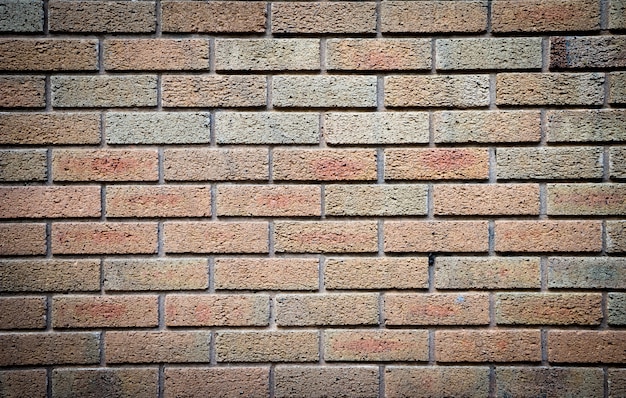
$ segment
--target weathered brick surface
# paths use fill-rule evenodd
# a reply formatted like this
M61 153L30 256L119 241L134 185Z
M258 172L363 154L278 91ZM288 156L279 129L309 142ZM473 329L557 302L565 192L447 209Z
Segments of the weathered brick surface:
M625 265L626 267L626 259L622 258L602 257L591 258L577 257L554 257L548 259L548 286L551 288L569 288L592 289L621 288L626 282L626 275L622 272Z
M351 330L328 330L324 332L324 356L327 361L363 361L372 362L409 361L428 361L428 332L424 330L363 330L353 329Z
M269 324L269 296L263 295L167 295L165 303L165 322L167 326L265 326Z
M66 397L71 398L99 396L114 396L122 398L148 398L154 396L158 390L158 370L154 368L139 368L133 367L120 369L103 368L89 369L77 369L63 368L53 370L51 380L53 397Z
M623 363L626 359L626 332L622 331L559 331L556 330L548 332L548 361L555 363Z
M14 370L0 371L0 392L4 398L17 398L25 396L42 398L46 396L47 392L46 369L36 369L34 370Z
M448 330L435 332L435 359L440 362L537 362L541 360L540 330L530 330L518 329L516 330Z
M606 226L606 251L610 253L619 253L626 252L626 222L622 221L607 221Z
M0 321L0 329L4 330L17 329L44 329L46 326L46 302L45 297L4 297L0 299L0 311L3 315Z
M320 42L316 39L218 39L216 43L216 70L320 70Z
M602 150L598 147L561 147L529 148L518 147L514 148L499 148L496 153L496 175L499 180L523 180L532 179L545 180L568 179L600 179L603 173L602 158Z
M219 290L317 290L319 282L319 261L315 258L278 258L268 259L224 258L215 260L215 288Z
M384 102L387 107L445 107L468 108L485 106L489 105L489 80L488 75L464 75L430 76L424 75L422 76L391 76L385 77Z
M54 328L59 328L132 327L154 327L158 325L158 299L157 295L143 296L68 296L54 297L52 304L52 323Z
M239 367L233 368L199 367L188 368L167 366L164 373L164 397L169 398L187 396L209 396L219 398L234 398L242 396L253 398L263 398L269 396L269 367Z
M0 335L0 346L4 347L0 355L0 366L33 365L87 364L97 364L99 360L99 348L100 340L99 333L86 332L76 333L36 332L38 333L8 333Z
M434 139L436 143L488 143L539 142L541 133L540 113L536 111L445 111L433 113Z
M0 181L4 182L11 181L44 181L47 177L47 155L45 150L0 150Z
M64 222L62 223L54 223L52 227L52 253L57 254L121 254L142 253L147 254L156 253L157 247L157 224L153 222L138 223L134 222L109 222L105 223L93 222Z
M610 110L562 110L548 111L546 116L547 120L547 140L550 142L571 142L604 141L608 142L615 141L622 141L626 140L626 110L612 109Z
M273 80L273 105L280 108L299 107L327 108L350 107L356 107L371 108L376 106L377 86L375 76L350 76L328 75L326 76L276 76ZM332 5L341 3L328 3Z
M241 2L235 1L203 2L181 1L168 1L161 2L162 24L163 32L210 32L217 33L226 32L230 33L265 32L266 6L264 2L254 1Z
M220 185L217 189L217 215L236 216L271 216L275 217L290 216L319 216L321 212L321 190L319 186L311 185L278 185L274 186L246 185Z
M41 255L46 253L46 225L39 223L5 223L0 225L0 255Z
M127 113L115 113L106 113L104 127L107 143L112 144L197 144L210 142L210 117L208 113L157 112Z
M326 113L324 120L324 136L328 144L344 145L365 144L401 144L428 143L429 127L428 114L424 112L396 112L374 113L353 113L343 112L341 113Z
M376 180L377 174L376 162L377 158L376 151L369 149L280 149L273 151L273 176L276 180L325 181L360 180Z
M430 70L432 60L430 40L424 39L332 39L327 41L327 49L326 67L330 70Z
M130 2L124 1L106 1L102 0L92 1L52 0L49 6L49 23L50 31L75 33L80 32L133 33L154 32L156 28L156 13L155 2L149 1Z
M610 0L609 17L609 28L616 30L626 30L626 3L622 0Z
M161 84L162 88L163 106L168 107L257 107L266 105L266 80L263 76L229 75L167 75L162 78Z
M623 55L626 50L626 37L620 36L588 37L582 37L578 36L570 37L564 37L559 36L550 38L550 68L559 69L610 68L622 68L626 66L626 59Z
M327 289L424 289L428 287L428 259L424 257L402 258L365 258L356 257L352 258L329 258L325 264L325 277L324 284Z
M318 332L306 331L259 331L237 332L224 331L216 333L215 341L217 362L315 362L319 359L318 346Z
M399 397L406 397L425 398L455 396L474 397L483 397L489 394L489 368L480 366L470 367L448 366L443 367L407 366L390 366L385 369L385 385L388 396Z
M330 185L325 188L325 214L341 216L388 216L411 215L425 215L427 211L427 186L418 184L404 185L351 185Z
M331 221L276 221L274 228L275 251L279 252L298 253L317 253L321 252L336 253L376 252L378 248L377 240L378 230L376 222L372 221L353 221L349 222Z
M547 189L547 213L550 215L621 215L626 213L626 185L622 184L612 184L548 184Z
M147 149L55 149L52 156L52 175L54 181L156 181L158 177L158 154L156 150Z
M220 149L194 148L192 149L165 149L164 154L164 175L166 180L171 181L220 181L265 180L269 179L268 149Z
M601 223L596 221L496 221L495 228L495 250L499 252L599 252L602 246L601 229Z
M91 186L43 187L0 187L0 218L49 218L72 217L100 217L101 209L100 187Z
M519 257L494 257L488 258L466 257L438 257L435 261L435 288L440 289L512 289L516 288L527 289L540 287L540 263L539 258Z
M497 293L496 298L496 324L529 325L599 325L603 317L601 308L602 294L589 294L567 293L560 294L520 293Z
M124 185L114 185L106 188L106 217L206 217L211 215L211 194L208 186L146 186Z
M103 282L105 290L117 291L200 290L208 288L208 262L203 259L172 259L152 260L148 259L138 260L106 260L103 266L104 278Z
M0 108L16 108L20 107L29 108L41 108L45 107L45 78L42 76L0 76Z
M603 374L601 369L584 367L578 368L550 367L503 367L497 366L495 372L497 397L516 396L539 396L543 394L549 396L581 396L599 398L603 396Z
M487 2L479 0L464 0L458 1L426 1L419 3L400 1L384 1L381 8L381 28L382 32L397 33L409 32L418 33L477 32L484 32L487 27Z
M612 104L626 104L626 72L617 72L609 74L609 95L608 102Z
M1 39L0 44L0 70L7 71L45 71L88 70L93 71L97 70L97 40L47 39Z
M626 147L613 147L609 149L609 173L611 178L620 179L626 179Z
M623 369L615 369L608 369L608 390L610 398L616 398L626 394L626 371Z
M32 113L0 113L0 129L2 133L0 137L0 143L15 145L42 145L51 144L55 145L74 144L100 144L100 119L98 113Z
M348 325L377 325L379 316L378 309L378 295L370 293L354 294L342 294L338 293L325 295L303 294L277 295L276 300L276 323L280 326L306 326L323 325L327 326Z
M105 359L107 363L153 363L168 362L181 363L185 362L194 363L209 362L210 333L201 331L111 331L106 333L105 340Z
M486 252L488 248L488 225L486 221L393 221L384 223L384 248L386 252L420 252L424 253L433 252Z
M0 31L5 32L43 32L44 18L44 12L42 0L3 0L0 4L2 4L0 11Z
M503 73L496 76L496 104L501 105L601 105L604 100L604 74L596 73Z
M315 144L319 142L319 116L312 113L288 112L290 113L252 112L239 113L233 112L218 112L215 117L216 141L220 144Z
M331 396L357 397L375 397L379 388L379 372L378 368L371 366L356 367L336 366L319 367L315 366L284 366L280 365L275 368L275 397L281 398L301 396L321 398Z
M495 185L473 184L437 184L434 188L433 198L434 206L434 213L438 215L539 215L539 186L535 184L505 184Z
M273 4L272 11L272 33L281 33L319 34L326 33L374 33L376 29L375 2L341 2L335 3L301 2L292 3L286 2L278 2Z
M409 293L403 294L390 293L385 295L384 302L385 325L487 325L489 321L489 296L485 294L413 294Z
M487 179L489 174L489 155L487 150L480 148L430 148L408 149L393 149L385 149L385 179L394 180L480 180Z
M104 42L104 66L106 70L124 71L129 70L209 70L209 41L202 39L109 39Z
M51 77L52 93L52 104L56 107L145 107L157 105L157 77L148 75L122 76L101 75L103 76L55 76Z
M492 69L540 69L542 64L541 38L488 38L486 39L444 39L436 41L436 68L440 70Z
M626 293L609 293L607 302L608 318L608 325L617 325L619 326L626 325Z
M15 261L8 260L0 262L0 292L79 292L96 291L100 289L100 260L23 260Z
M595 0L527 0L522 3L515 0L496 0L492 6L492 30L499 33L504 32L539 32L562 31L594 31L600 29L600 3Z
M174 222L164 222L164 250L168 253L268 253L268 222Z

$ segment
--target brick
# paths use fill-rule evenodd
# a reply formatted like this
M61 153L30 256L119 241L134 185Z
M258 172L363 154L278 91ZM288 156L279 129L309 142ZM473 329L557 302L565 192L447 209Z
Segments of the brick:
M427 185L410 184L406 185L328 185L325 189L325 215L350 216L386 216L409 215L425 215L427 211Z
M144 291L159 290L163 291L170 290L203 290L208 288L208 265L206 259L162 259L158 260L144 259L139 260L126 259L122 260L106 260L103 265L104 279L104 289L108 291Z
M557 69L616 68L626 67L626 58L622 55L626 50L626 37L620 36L602 36L592 37L576 36L570 37L559 36L550 38L550 69Z
M609 95L608 102L611 104L626 104L626 72L615 72L609 74Z
M606 221L606 251L609 253L619 253L626 252L626 222L622 221Z
M607 184L547 184L547 215L620 215L626 213L626 185L606 183Z
M318 345L319 338L317 331L253 331L241 332L217 331L216 336L216 355L218 363L243 362L315 362L319 360Z
M209 349L211 337L209 331L161 331L157 332L145 331L132 331L126 332L110 331L106 333L104 350L106 363L110 364L117 363L163 363L174 362L181 363L185 362L196 363L209 362Z
M0 218L49 218L72 217L99 217L101 213L100 192L100 187L94 186L68 186L64 187L40 186L16 187L0 187Z
M485 294L424 294L406 293L402 294L390 293L384 296L384 313L386 325L489 325L489 296Z
M440 362L539 362L541 358L541 339L539 330L531 330L518 329L514 330L439 330L435 332L435 360Z
M218 112L215 116L215 127L216 143L221 144L317 144L319 140L319 115L312 113L291 112L287 113L261 112L247 112L243 113L231 112Z
M589 294L567 293L560 294L546 293L497 293L496 298L496 323L507 325L599 325L603 317L601 305L602 298L600 294Z
M539 215L539 188L538 184L448 184L438 184L433 187L434 214L439 215Z
M104 69L109 70L121 71L134 70L209 70L209 41L204 39L110 39L104 41Z
M112 368L91 369L76 369L66 368L52 370L52 397L64 397L71 398L105 396L113 396L123 398L148 398L154 396L158 390L158 370L153 368Z
M303 221L276 221L274 228L275 250L279 252L302 253L317 253L321 252L338 253L377 252L378 248L377 239L378 230L376 222L372 221L313 221L309 222Z
M147 223L125 222L85 222L77 223L68 222L64 223L53 223L52 228L52 253L57 254L120 254L143 253L147 254L156 253L157 249L157 224L153 222Z
M13 108L17 107L34 108L41 108L45 107L45 76L0 76L0 108Z
M390 366L385 369L385 388L387 396L393 397L418 398L439 398L455 396L472 397L478 398L488 396L489 392L489 367L467 367L447 366L443 367L421 366Z
M146 75L142 76L120 76L100 75L98 76L51 76L52 98L52 105L56 107L144 107L157 105L157 76Z
M0 292L72 292L100 291L100 260L52 260L41 260L0 261Z
M351 362L358 361L378 362L401 361L428 361L428 332L424 330L364 330L352 329L350 330L328 330L324 332L324 356L326 361L347 361Z
M163 32L236 33L254 32L258 33L265 32L266 20L266 6L265 2L249 1L244 2L234 1L224 1L203 3L192 1L165 1L161 4L162 24Z
M610 0L609 7L609 29L616 30L626 30L626 3L622 0Z
M77 70L96 71L98 67L97 62L98 52L96 40L50 39L1 39L0 44L0 70L7 71L60 71Z
M326 68L330 70L430 70L432 61L430 40L426 39L329 39L327 43Z
M600 398L604 396L603 373L602 369L596 368L573 368L551 367L496 367L495 372L497 397L520 396L583 396L592 398Z
M164 107L258 107L266 105L266 80L265 76L243 75L228 76L224 75L167 75L162 77L162 99Z
M217 39L215 52L216 66L217 70L296 70L320 70L320 42L316 39Z
M623 363L626 359L626 332L622 331L577 331L553 330L548 332L548 361L556 363Z
M491 12L492 18L492 31L497 32L540 32L563 31L595 31L600 29L600 3L596 0L527 0L520 4L517 0L497 0L493 3Z
M488 248L488 223L481 221L390 221L384 223L384 252L419 252L423 253L432 252L486 252Z
M485 1L463 0L459 1L423 1L419 3L400 1L384 1L381 8L381 31L385 33L437 33L460 32L484 32L487 28L487 5Z
M53 180L58 181L158 181L158 154L156 150L148 149L133 149L129 150L123 149L53 149L52 170Z
M293 294L276 296L276 322L278 326L309 326L322 325L327 326L350 325L378 325L378 294L371 293L357 294L353 293L349 294L335 293L321 295L317 294Z
M489 175L489 155L487 150L482 148L441 148L399 149L394 148L385 150L385 170L384 174L386 180L444 180L487 179Z
M434 141L438 143L492 143L539 142L541 137L540 112L536 111L507 111L445 111L433 113Z
M31 145L37 145L92 144L100 144L100 116L96 113L30 113L0 113L0 129L3 133L0 137L0 144Z
M379 386L379 371L377 367L371 366L364 367L328 366L279 366L275 370L275 397L284 398L297 396L313 398L319 398L332 396L353 397L377 397Z
M560 179L600 179L603 173L602 159L603 155L600 147L545 147L541 148L531 147L524 148L518 147L516 148L498 148L496 152L496 172L498 180L514 180L537 179L543 180Z
M615 325L619 326L626 325L626 293L609 293L607 302L608 320L608 325Z
M626 147L610 147L609 150L609 172L610 178L619 179L626 179Z
M376 33L376 11L374 2L345 2L324 4L317 2L299 2L297 3L274 3L272 9L272 33L328 34L333 33Z
M33 370L12 370L0 371L0 392L3 398L18 398L26 396L36 398L43 398L47 396L47 377L45 369L37 369Z
M211 195L209 186L146 186L124 185L114 185L106 187L106 217L207 217L211 215Z
M558 110L548 111L546 116L547 120L547 124L546 129L548 142L577 142L600 141L606 142L626 140L626 110L614 109L606 109L601 110Z
M0 3L2 6L0 9L0 32L43 32L44 20L44 16L43 1L39 0L2 0Z
M157 295L143 296L134 296L126 295L124 296L58 296L53 298L52 305L52 324L54 328L85 328L154 327L158 326L158 299Z
M46 225L41 223L34 224L32 223L6 223L0 225L0 255L42 255L46 253Z
M571 221L496 221L495 228L495 251L500 252L600 252L602 245L601 223L594 221Z
M324 276L325 289L428 289L428 261L427 257L399 258L368 258L356 257L354 258L333 258L326 260Z
M3 315L0 321L0 329L44 329L46 326L46 301L45 297L4 297L0 299L0 311Z
M604 257L589 258L581 257L553 257L548 259L548 287L553 288L571 288L594 289L621 289L626 281L626 276L623 271L626 266L626 259L622 258Z
M164 248L166 253L268 253L268 222L165 222L163 231L164 237Z
M165 323L168 327L176 326L267 326L269 322L270 301L268 295L187 295L171 294L166 296L165 307Z
M45 150L0 150L0 181L45 181L47 177L47 155Z
M314 185L269 185L265 186L255 185L218 185L217 190L217 214L229 216L269 216L273 217L294 216L321 216L321 187Z
M604 101L604 74L600 73L501 73L496 76L496 105L602 105Z
M49 8L49 24L51 32L69 32L73 33L82 32L125 33L155 32L156 27L156 15L155 2L147 1L132 2L124 1L85 1L63 0L52 0Z
M205 367L181 368L166 366L164 373L164 397L168 398L188 396L209 396L217 398L236 398L242 396L253 398L263 398L269 396L269 367L235 367L227 368Z
M214 271L215 289L220 290L317 290L319 282L318 270L319 262L317 258L284 258L260 259L238 258L227 259L220 258L215 260Z
M277 180L323 181L366 180L375 181L377 177L376 151L369 149L290 149L278 148L273 151L273 177Z
M39 332L37 333L9 333L0 335L0 346L4 347L0 355L0 366L33 365L87 364L99 364L99 357L100 333L71 333Z
M108 144L189 144L210 143L210 113L157 112L125 113L106 113L104 128Z
M429 143L429 121L427 112L387 112L365 113L343 113L325 113L324 118L324 136L327 143L335 145L374 144L398 144Z
M469 257L436 257L435 262L435 288L443 289L539 289L541 284L539 258L517 257L491 257L487 258Z
M541 38L473 38L471 39L440 39L436 41L436 69L441 70L493 69L503 70L508 69L541 69L542 63L542 49Z
M489 105L489 77L485 75L457 75L439 76L422 75L420 76L386 76L384 84L384 104L388 107L447 107L468 108L485 106Z
M374 108L377 103L377 80L375 76L355 76L333 75L311 76L299 75L295 76L281 75L273 77L272 98L273 106L278 107L336 108L349 107ZM341 3L328 3L332 5Z
M622 369L608 369L608 381L607 385L608 389L608 398L617 398L626 395L626 370Z
M165 149L164 154L164 173L166 181L231 181L254 180L267 180L269 176L268 149L229 149L185 148L183 149Z

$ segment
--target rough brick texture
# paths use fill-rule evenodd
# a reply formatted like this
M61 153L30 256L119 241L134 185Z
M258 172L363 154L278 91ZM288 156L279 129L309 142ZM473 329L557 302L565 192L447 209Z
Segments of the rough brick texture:
M379 387L379 369L371 366L355 367L336 366L330 367L298 366L278 366L275 371L275 396L281 398L299 396L317 397L336 396L375 396Z

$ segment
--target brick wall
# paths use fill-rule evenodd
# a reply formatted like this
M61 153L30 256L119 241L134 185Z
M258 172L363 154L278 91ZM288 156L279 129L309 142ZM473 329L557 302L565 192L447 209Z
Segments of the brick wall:
M497 397L625 397L626 387L626 0L274 1L208 1L0 0L0 368L0 397Z

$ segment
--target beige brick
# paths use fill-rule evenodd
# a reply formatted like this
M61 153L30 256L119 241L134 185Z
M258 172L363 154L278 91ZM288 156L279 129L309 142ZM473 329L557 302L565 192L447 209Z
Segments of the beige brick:
M286 3L281 2L273 4L272 10L272 33L302 33L306 34L335 33L374 33L376 29L376 11L374 2L346 2L330 3L308 2Z
M488 223L483 221L389 221L384 223L384 244L385 252L486 252L488 248Z
M161 2L162 28L164 32L192 32L231 33L264 32L266 23L266 3L258 1L248 1L244 2L234 1L213 1L209 2L181 1L167 1Z
M215 260L214 270L215 288L219 290L317 290L319 282L319 262L317 258L280 258L264 259L234 258L230 259L220 258Z
M626 184L616 184L607 183L603 184L547 184L547 215L622 215L626 213Z
M514 330L448 330L435 332L435 359L440 362L539 362L541 358L541 338L539 330L531 330L518 329Z
M51 39L1 39L0 44L0 70L7 71L51 71L84 70L94 71L98 69L97 62L97 40Z
M484 32L487 28L487 2L479 0L462 0L458 1L422 1L418 2L396 1L386 1L381 4L381 31L385 33L437 33L460 32Z
M47 177L47 155L45 150L0 150L0 181L45 181Z
M607 301L608 323L609 325L620 326L626 325L626 293L609 293Z
M164 248L166 253L268 253L268 222L164 222Z
M158 299L157 295L143 296L57 296L52 299L52 324L54 328L95 328L100 327L104 328L131 327L158 327Z
M374 108L377 103L377 80L375 76L352 76L338 75L308 76L300 75L294 76L282 75L273 77L272 97L273 107L303 107L326 108L357 107Z
M101 1L52 0L49 7L49 26L51 32L66 32L75 33L80 32L127 33L154 32L156 28L156 15L155 2L149 1L130 2L126 1Z
M626 72L615 72L609 74L609 95L608 102L611 104L626 104Z
M111 185L106 188L106 217L206 217L211 215L211 194L209 186L147 186L125 185Z
M0 371L0 388L3 398L20 398L26 396L36 398L43 398L47 396L47 378L46 369L36 369L32 370L12 370Z
M489 392L489 367L430 366L388 366L385 370L385 389L388 396L396 397L415 398L470 397L478 398L488 396Z
M441 70L491 69L503 70L508 69L541 69L542 63L542 38L483 38L461 39L440 39L436 41L436 69Z
M427 257L377 258L368 258L356 257L354 258L333 258L326 260L324 276L325 289L428 289L428 261Z
M436 257L435 262L435 288L442 289L536 289L540 288L541 283L539 258L517 257Z
M144 107L157 105L157 76L146 75L142 76L120 76L100 75L98 76L51 76L52 98L52 105L56 107Z
M324 332L324 357L326 361L359 361L378 362L401 361L428 361L428 331L424 330L364 330L352 329L350 330L328 330Z
M148 223L124 222L67 222L63 223L53 223L52 228L52 253L57 254L120 254L143 253L147 254L156 253L157 249L157 223L153 222Z
M53 370L51 380L53 397L64 397L71 398L105 396L114 396L122 398L151 398L158 392L158 369L152 368L134 368L108 368L82 369L62 368Z
M319 360L318 345L318 333L313 331L251 331L243 332L217 331L216 336L216 355L218 363L241 362L315 362Z
M273 151L273 177L277 180L313 181L376 180L377 176L376 151L371 149L290 149L278 148Z
M0 261L0 291L5 292L63 292L100 291L100 260L47 260L22 260L14 261L8 260Z
M499 252L598 252L602 249L601 223L596 221L496 221L495 228L495 250Z
M495 0L492 6L492 31L497 32L538 32L561 31L589 31L600 30L600 3L596 0L526 0L521 3L516 0Z
M177 326L264 326L269 325L270 309L270 301L269 296L256 294L252 295L197 295L168 294L165 300L165 323L168 327Z
M191 144L210 143L210 113L164 112L153 112L131 113L112 112L106 113L104 128L108 144Z
M45 76L0 76L0 108L12 108L16 107L37 108L41 108L45 107Z
M0 320L0 329L44 329L46 326L46 297L2 297L0 300L0 313L4 314ZM0 380L0 387L2 383Z
M620 289L626 282L626 274L622 271L626 265L626 259L622 258L608 257L553 257L548 259L547 269L548 273L548 287L553 288L596 289Z
M600 73L501 73L496 76L496 105L602 105L604 101L604 74Z
M626 3L622 0L610 0L609 7L609 29L616 30L626 30Z
M433 117L434 141L438 143L482 143L503 142L507 143L522 142L539 142L541 136L540 111L450 111L434 112Z
M586 37L576 36L568 37L559 36L550 38L550 69L573 69L596 68L622 68L626 67L626 59L623 55L626 50L626 37L622 36L608 36Z
M0 354L0 366L32 365L91 364L99 364L100 333L71 333L39 332L37 333L9 333L0 335L0 346L4 347Z
M335 293L321 295L317 294L293 294L276 296L276 322L278 326L309 326L322 325L327 326L350 325L377 325L379 316L378 309L378 294L371 293L357 294L353 293L349 294Z
M204 39L138 39L109 39L104 41L104 66L106 70L124 71L129 70L209 70L209 41Z
M610 253L615 253L626 252L626 221L606 221L606 251Z
M385 179L390 180L440 180L487 179L489 172L489 157L487 149L477 148L443 148L397 149L385 149Z
M52 172L54 181L158 181L158 154L156 150L134 149L129 150L121 149L53 149Z
M485 106L489 105L489 77L485 75L457 75L439 76L422 75L420 76L386 76L384 87L385 106L390 107L449 107L468 108Z
M39 186L19 187L0 187L0 218L50 218L73 217L99 217L101 213L100 192L100 187L94 186L84 186L50 187Z
M274 217L291 216L319 216L321 212L321 188L316 185L269 185L265 186L257 185L218 185L217 190L217 214L229 216L270 216Z
M377 225L375 221L351 221L347 222L337 221L276 221L274 228L275 250L279 252L304 253L316 253L320 252L337 253L377 252L378 248L377 239Z
M564 293L565 294L547 293L496 293L495 318L497 324L514 325L599 325L603 317L601 305L602 297L600 293L592 294Z
M231 149L185 148L183 149L165 149L164 154L164 169L165 179L169 181L230 181L253 180L267 180L269 176L268 149Z
M162 259L158 260L146 259L125 259L123 260L106 260L103 265L104 281L104 289L108 291L120 291L183 290L203 290L208 288L208 264L206 259Z
M352 397L376 397L379 389L379 369L374 366L361 367L331 366L279 366L275 370L275 397L284 398L297 396L313 398L320 398L333 396Z
M44 20L43 0L1 0L2 7L0 10L0 32L43 32Z
M325 214L340 216L386 216L409 215L425 215L427 211L427 186L414 184L402 185L352 185L328 185L325 189Z
M547 124L546 129L548 142L577 142L600 141L622 141L626 140L626 110L614 109L601 110L560 110L548 111L546 116L547 120Z
M543 393L547 396L583 396L591 398L600 398L604 396L603 373L602 369L596 368L570 368L548 367L495 367L497 397L512 396L539 396Z
M626 179L626 147L610 147L609 150L609 172L610 178L621 179Z
M0 144L33 145L42 145L51 144L55 145L72 144L100 144L100 116L96 113L30 113L0 113L0 129L2 133L0 140Z
M228 76L224 75L166 75L161 78L163 107L253 107L266 106L266 80L265 76L241 75Z
M548 360L552 363L601 363L605 364L612 363L620 364L626 361L626 332L622 331L593 331L553 330L548 332Z
M601 178L603 173L602 158L602 149L598 147L547 147L539 148L529 147L525 148L520 147L516 148L498 148L496 154L496 170L497 178L501 180L512 180L535 179L545 180L554 179L588 179Z
M427 112L387 112L365 113L343 113L325 113L324 118L324 136L327 143L339 145L368 144L398 144L429 143L429 121Z
M0 255L42 255L46 253L46 225L42 223L32 224L34 223L5 223L0 225Z
M432 61L430 40L426 39L329 39L327 43L326 68L330 70L430 70Z
M220 368L212 367L190 367L182 368L167 366L164 372L164 398L170 398L188 396L210 396L216 398L235 398L243 396L251 398L264 398L269 396L269 367L224 367Z
M384 296L384 316L386 325L489 325L489 294L458 294L454 293L446 294L438 294L406 293L402 294L390 293Z
M281 70L320 70L320 41L316 39L217 39L216 44L215 56L216 70Z
M319 115L312 113L291 112L287 113L261 112L217 112L215 116L215 132L217 144L317 144L319 140Z
M106 333L104 350L106 363L165 363L170 362L181 363L185 362L194 363L200 363L209 362L210 331L160 331L156 332L148 331L131 331L127 332L115 331L110 331Z
M434 214L439 215L539 215L539 184L438 184L433 187Z

